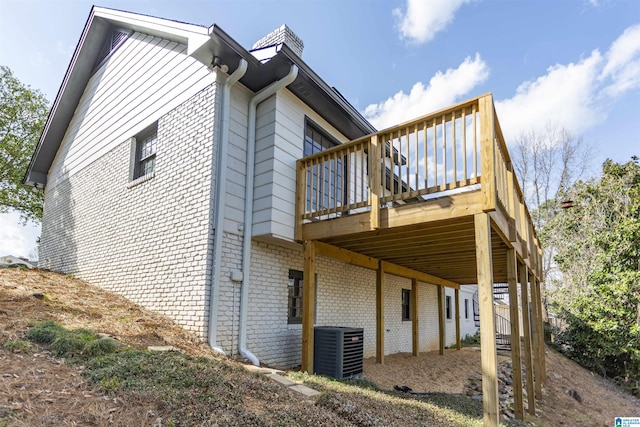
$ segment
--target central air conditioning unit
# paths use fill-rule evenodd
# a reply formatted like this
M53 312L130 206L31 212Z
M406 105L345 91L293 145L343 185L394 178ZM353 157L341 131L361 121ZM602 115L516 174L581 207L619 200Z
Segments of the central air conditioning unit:
M350 378L359 375L363 373L363 328L337 327L321 326L314 328L314 373L320 375L324 375L339 379Z

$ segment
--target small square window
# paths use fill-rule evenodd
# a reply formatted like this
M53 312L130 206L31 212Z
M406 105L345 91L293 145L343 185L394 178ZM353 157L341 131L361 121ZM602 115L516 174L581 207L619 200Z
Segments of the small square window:
M411 320L411 290L407 289L402 289L402 320L405 321Z
M154 124L137 135L132 140L132 158L130 170L130 180L135 180L142 177L151 176L155 173L157 142L157 123Z
M446 296L445 302L446 302L445 308L446 316L447 319L452 319L452 313L451 300L451 296Z

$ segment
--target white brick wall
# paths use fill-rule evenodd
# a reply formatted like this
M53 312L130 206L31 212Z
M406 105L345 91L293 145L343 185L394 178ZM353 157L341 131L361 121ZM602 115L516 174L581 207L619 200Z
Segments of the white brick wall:
M299 248L285 247L254 240L253 244L247 332L247 348L262 361L270 365L286 368L299 365L301 350L301 325L289 325L287 320L288 284L289 269L303 271L303 255ZM374 271L350 265L326 257L318 257L316 264L317 279L316 326L341 326L360 327L364 329L364 356L375 356L375 291L376 275ZM237 356L238 313L240 285L231 283L230 276L232 269L240 269L240 246L243 238L234 234L226 234L219 312L218 341L231 356ZM411 321L401 321L401 288L411 288L410 280L386 274L385 279L385 329L389 330L385 335L385 353L411 352ZM432 351L438 348L437 290L435 285L419 283L419 305L420 351Z
M39 266L77 275L81 278L119 293L138 303L169 316L188 329L204 337L209 291L208 267L211 254L208 231L213 157L213 139L217 85L213 84L159 119L155 177L134 186L129 184L130 142L128 138L122 139L113 150L50 190L46 190Z

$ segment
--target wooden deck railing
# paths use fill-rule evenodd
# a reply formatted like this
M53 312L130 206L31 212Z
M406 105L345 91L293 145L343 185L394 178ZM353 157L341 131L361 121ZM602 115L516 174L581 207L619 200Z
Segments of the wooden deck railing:
M297 185L296 220L298 230L304 222L324 220L370 210L373 224L378 224L379 210L397 204L423 201L436 197L443 191L456 192L481 189L484 210L488 212L499 209L510 219L514 234L527 243L529 253L538 252L539 245L523 195L515 174L494 107L490 93L425 116L306 157L297 161Z

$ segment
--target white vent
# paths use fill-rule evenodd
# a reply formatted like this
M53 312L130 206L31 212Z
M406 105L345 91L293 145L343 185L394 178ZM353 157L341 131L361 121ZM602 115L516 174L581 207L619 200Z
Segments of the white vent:
M130 34L130 32L122 30L113 30L108 38L105 43L98 57L96 64L97 69L107 57L114 51L127 39Z

